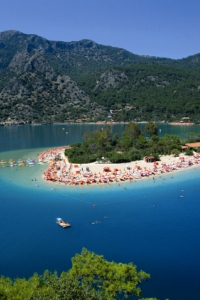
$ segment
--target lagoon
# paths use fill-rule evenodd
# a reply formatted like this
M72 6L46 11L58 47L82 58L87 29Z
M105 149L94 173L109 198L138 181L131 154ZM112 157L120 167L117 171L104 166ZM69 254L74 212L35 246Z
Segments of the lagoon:
M84 133L88 131L93 131L101 128L105 128L106 125L100 124L101 125L91 124L64 124L60 125L51 125L19 126L0 126L0 152L18 150L22 149L43 148L62 146L71 143L80 142ZM159 129L158 136L164 136L164 134L174 134L178 135L181 139L185 139L187 137L187 133L190 132L200 133L200 125L184 126L174 126L167 124L162 123L157 125ZM116 132L120 134L124 131L126 124L117 124L115 125L111 125L112 133ZM143 131L145 124L144 123L140 123L139 126Z
M200 168L174 174L172 179L170 175L152 180L140 181L118 185L90 186L69 186L49 185L40 178L45 166L37 165L23 168L16 168L0 167L0 176L1 191L0 227L1 239L0 248L0 273L5 276L16 277L29 277L35 272L40 274L47 269L60 272L67 270L71 267L71 258L84 247L91 251L104 255L107 260L127 263L132 261L137 267L151 274L151 278L148 282L141 285L144 297L156 297L160 299L199 299L200 291L199 283L200 261L200 189L199 184ZM71 144L80 141L84 132L97 129L97 125L77 125L60 125L0 127L0 159L21 158L34 157L45 148ZM188 131L199 132L199 125L192 128L159 124L159 134L172 133L183 137ZM69 229L64 230L55 224L57 217L63 217L73 226ZM121 134L124 129L124 125L113 125L112 130ZM91 225L94 220L100 220L99 224Z

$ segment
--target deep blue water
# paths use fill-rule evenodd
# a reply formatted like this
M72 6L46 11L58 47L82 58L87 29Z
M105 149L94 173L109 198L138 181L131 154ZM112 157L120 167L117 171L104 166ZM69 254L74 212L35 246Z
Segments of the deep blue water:
M133 262L137 267L151 274L151 278L148 282L141 285L143 297L156 297L160 299L180 300L192 299L196 300L200 298L199 276L200 270L200 190L199 182L200 168L178 173L153 180L140 181L118 185L83 187L68 187L47 185L39 179L45 166L35 166L31 168L0 168L0 235L1 239L0 248L0 274L12 277L29 277L35 272L40 274L47 269L60 272L67 270L71 267L71 257L81 252L82 246L98 254L104 255L106 259L124 263ZM39 148L68 144L80 140L85 131L95 129L95 126L68 125L68 126L0 127L0 143L1 147L0 160L24 156L32 156L39 152ZM56 217L63 217L73 225L70 229L64 230L55 224ZM115 126L112 130L122 132L122 126ZM98 219L101 223L94 225L89 223ZM162 127L161 133L169 129ZM18 149L30 149L22 151L15 151ZM37 181L30 180L35 177ZM92 204L96 204L95 209Z

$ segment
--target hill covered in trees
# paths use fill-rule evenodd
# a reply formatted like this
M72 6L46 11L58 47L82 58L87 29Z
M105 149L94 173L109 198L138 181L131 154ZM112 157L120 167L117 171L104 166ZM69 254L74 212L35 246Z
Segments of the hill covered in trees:
M102 45L90 40L84 40L72 42L51 41L33 34L25 34L13 30L0 33L0 123L6 122L17 123L49 123L75 121L81 119L88 121L106 120L127 121L153 120L158 121L176 121L183 117L188 116L193 122L199 122L200 103L200 54L177 60L172 59L137 55L120 48Z
M132 120L137 121L151 120L160 121L174 121L179 120L185 116L189 116L194 122L199 122L200 102L200 74L195 72L169 66L152 63L153 64L139 64L135 66L119 67L113 68L92 76L85 76L79 83L82 88L87 92L91 99L100 105L104 106L111 114L115 121L128 121Z

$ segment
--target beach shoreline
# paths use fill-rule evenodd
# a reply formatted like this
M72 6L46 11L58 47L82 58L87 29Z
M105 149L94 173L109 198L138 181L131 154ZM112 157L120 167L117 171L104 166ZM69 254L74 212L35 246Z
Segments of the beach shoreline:
M147 162L144 160L140 160L127 163L120 163L116 164L108 163L100 163L76 164L70 163L64 153L65 149L70 146L61 147L50 149L42 152L38 157L40 162L50 163L47 169L42 176L47 183L72 186L76 185L83 186L87 185L120 184L126 182L133 182L141 180L155 179L164 175L170 175L173 179L173 174L179 172L198 167L200 166L200 156L197 154L188 157L182 153L179 157L175 157L172 155L160 156L160 161L154 162Z

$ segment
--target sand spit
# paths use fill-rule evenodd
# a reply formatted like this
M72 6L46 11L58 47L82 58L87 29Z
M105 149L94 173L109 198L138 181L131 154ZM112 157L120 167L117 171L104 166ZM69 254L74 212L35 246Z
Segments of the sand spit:
M43 152L39 155L39 161L49 163L49 166L43 175L44 179L49 182L60 183L67 185L79 185L102 184L116 183L128 181L134 181L139 179L152 177L168 173L176 171L184 170L190 167L200 165L200 155L196 154L189 157L182 154L178 157L175 157L171 155L165 156L161 156L159 162L155 162L149 163L143 160L119 164L104 164L100 163L80 164L74 164L70 163L64 153L64 151L68 146L61 147L50 149Z

